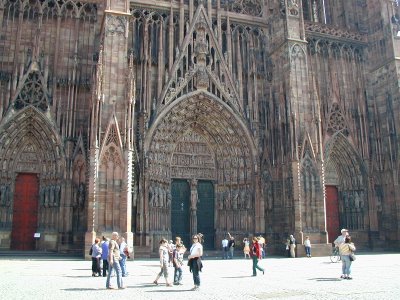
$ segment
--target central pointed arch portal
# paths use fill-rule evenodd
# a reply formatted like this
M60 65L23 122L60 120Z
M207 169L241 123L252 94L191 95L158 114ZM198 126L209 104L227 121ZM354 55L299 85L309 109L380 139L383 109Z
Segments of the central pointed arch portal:
M215 96L204 91L187 94L161 110L150 130L146 144L147 171L146 175L148 218L147 226L153 239L153 247L157 247L158 240L163 236L183 236L185 244L190 242L190 235L199 232L205 235L205 248L214 249L221 238L228 232L238 235L247 235L259 230L254 224L264 224L254 217L259 210L255 195L256 190L255 149L254 143L242 119L230 107Z

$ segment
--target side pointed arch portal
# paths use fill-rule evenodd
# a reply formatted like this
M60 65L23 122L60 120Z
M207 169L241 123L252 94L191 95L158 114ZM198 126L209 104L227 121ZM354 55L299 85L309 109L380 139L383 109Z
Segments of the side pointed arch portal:
M366 229L364 219L368 212L367 175L364 164L345 135L340 132L334 135L327 144L325 151L325 180L327 200L327 212L329 240L333 238L341 228L347 228L361 231ZM329 230L329 213L336 210L339 218L336 227ZM332 205L331 201L338 201Z

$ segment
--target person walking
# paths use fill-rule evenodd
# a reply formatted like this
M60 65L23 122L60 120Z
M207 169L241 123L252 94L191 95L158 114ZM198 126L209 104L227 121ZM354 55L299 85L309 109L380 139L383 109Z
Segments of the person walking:
M113 232L112 235L111 239L109 243L109 249L108 260L109 268L107 276L106 284L106 288L109 289L113 289L115 288L110 285L110 279L112 271L113 270L114 270L117 278L117 285L119 289L125 289L124 285L123 287L122 272L121 267L119 263L120 258L120 251L118 243L117 243L119 235L118 232Z
M304 245L306 254L307 257L311 258L311 244L309 236L306 236L304 241Z
M101 245L102 251L101 257L103 265L102 269L102 273L103 277L105 277L107 276L107 272L109 268L108 261L108 255L109 243L109 239L104 236L102 237L103 241Z
M221 243L222 245L222 259L228 259L228 249L229 251L228 245L229 241L228 240L225 236Z
M290 257L295 258L296 254L295 256L296 241L293 235L290 235L289 238L289 243Z
M197 235L193 235L192 239L193 243L190 249L190 253L188 257L189 261L188 260L188 265L193 275L194 287L191 289L195 291L199 290L200 284L200 277L199 273L202 269L202 263L201 258L203 254L203 247L201 243L201 236Z
M163 275L165 279L167 288L172 286L168 279L169 277L168 269L169 259L169 252L168 241L164 238L162 238L159 243L160 247L159 248L160 268L161 268L160 272L157 274L156 279L152 282L157 285L158 285L158 279Z
M102 252L102 250L99 244L100 243L100 239L98 238L96 238L94 243L92 246L92 252L91 256L92 262L92 276L94 277L101 276L101 268L100 263Z
M248 239L249 238L244 238L243 240L244 246L243 250L244 254L244 258L247 259L245 258L250 258L250 243Z
M259 260L263 257L262 256L259 243L258 244L258 239L255 237L253 237L251 246L250 253L252 260L252 265L253 275L251 276L257 276L257 270L261 271L263 274L264 275L265 270L258 265Z
M345 239L344 243L340 244L339 249L339 253L341 257L342 265L342 273L341 278L350 280L352 279L351 274L351 268L352 262L350 259L350 254L356 250L356 248L352 242L351 237L349 235L345 237Z

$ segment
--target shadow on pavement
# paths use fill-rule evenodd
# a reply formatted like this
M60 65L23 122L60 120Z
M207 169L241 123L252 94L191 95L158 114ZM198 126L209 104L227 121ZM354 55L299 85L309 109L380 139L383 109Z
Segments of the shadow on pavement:
M341 279L339 278L311 278L307 280L322 281L341 281Z
M105 288L100 289L90 288L70 288L66 289L62 289L60 290L67 291L72 291L76 292L87 291L95 291L104 290Z
M254 277L252 275L249 275L245 276L225 276L220 278L227 278L232 279L239 278L243 278Z
M175 292L173 293L180 292L188 292L193 290L189 289L184 289L180 290L172 289L158 289L156 290L146 291L146 293L162 293Z

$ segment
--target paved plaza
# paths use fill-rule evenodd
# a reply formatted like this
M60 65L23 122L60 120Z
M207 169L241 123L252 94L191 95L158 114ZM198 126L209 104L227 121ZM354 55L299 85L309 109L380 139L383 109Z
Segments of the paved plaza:
M204 268L201 274L201 289L197 291L190 291L193 285L191 273L185 265L182 286L167 287L163 284L156 286L152 283L159 269L159 261L155 259L138 259L127 263L130 275L124 279L124 284L127 288L123 290L105 290L105 277L91 277L91 262L77 258L36 256L29 258L4 256L0 257L0 269L2 273L0 283L1 299L75 299L205 299L361 299L400 299L400 254L359 254L352 271L353 280L343 280L339 278L341 271L341 263L330 263L329 257L295 258L268 257L259 263L266 269L265 275L260 274L252 278L251 259L238 258L231 260L222 260L213 258L203 259ZM115 276L111 283L116 284ZM165 283L162 278L158 283Z

